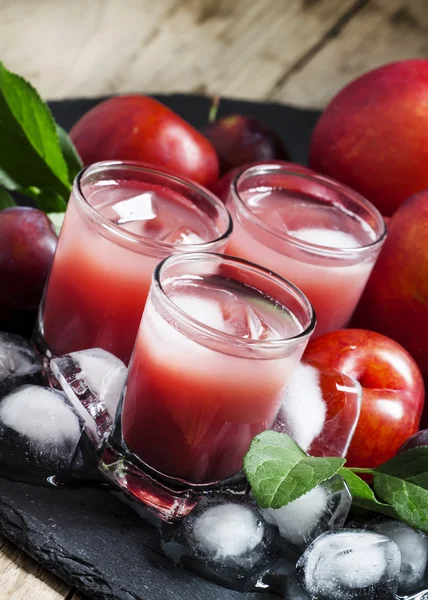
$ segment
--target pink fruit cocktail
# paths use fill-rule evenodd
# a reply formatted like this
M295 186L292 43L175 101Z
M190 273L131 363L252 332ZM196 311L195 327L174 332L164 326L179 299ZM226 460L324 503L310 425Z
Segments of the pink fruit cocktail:
M229 215L217 198L199 186L137 163L106 162L93 165L84 170L76 179L58 245L45 296L40 329L48 348L57 355L92 347L101 347L128 363L147 296L153 271L160 260L172 253L196 250L222 250L231 228Z
M303 294L291 284L251 263L216 254L197 253L170 257L157 267L132 356L121 416L121 436L132 455L155 472L193 484L209 484L231 477L242 469L244 456L254 436L273 425L291 375L297 366L314 325L312 308ZM137 496L147 502L147 498L141 493ZM150 503L156 503L152 492Z
M289 279L306 294L314 307L317 318L316 335L345 327L350 319L364 288L385 237L385 228L383 220L376 208L354 191L330 179L315 175L293 172L280 166L251 167L232 183L227 205L234 221L234 231L227 247L228 253L254 261Z

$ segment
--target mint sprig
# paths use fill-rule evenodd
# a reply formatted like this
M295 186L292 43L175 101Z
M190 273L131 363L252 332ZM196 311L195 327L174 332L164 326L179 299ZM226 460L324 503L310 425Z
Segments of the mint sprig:
M264 431L253 439L249 450L244 459L244 470L258 504L263 508L279 508L298 498L328 479L335 475L346 461L340 458L324 458L310 457L287 435L272 431Z
M0 209L5 208L8 201L6 191L18 192L33 199L38 207L47 212L61 212L65 210L72 184L73 178L83 165L68 135L56 124L48 107L42 100L36 90L23 78L7 70L0 61L0 185L2 189L0 197Z
M374 469L344 468L345 459L334 457L310 457L286 434L266 430L254 438L247 454L244 459L244 470L251 487L253 496L261 508L279 508L305 494L337 473L344 479L348 486L355 506L401 520L412 527L428 533L428 446L412 448ZM358 472L373 475L373 488L357 475Z

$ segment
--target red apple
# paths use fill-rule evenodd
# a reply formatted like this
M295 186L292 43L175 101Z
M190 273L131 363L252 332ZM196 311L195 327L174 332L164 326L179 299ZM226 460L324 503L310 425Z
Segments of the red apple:
M346 86L328 105L315 128L311 142L309 164L315 170L332 177L355 189L375 204L383 215L392 215L401 203L414 194L428 188L428 101L428 59L417 59L392 63L367 73Z
M372 331L352 329L329 332L310 342L304 355L304 359L338 370L359 381L363 390L361 413L347 456L349 466L372 468L393 457L403 442L418 430L424 402L424 386L421 374L415 362L405 349L393 340Z
M357 326L375 330L392 338L405 347L417 362L426 381L428 381L428 190L412 197L401 206L388 223L388 235L354 316L353 323ZM428 426L428 413L422 420Z
M278 165L283 166L293 171L313 174L313 171L307 167L293 162L281 160L271 160L269 161L255 161L244 164L229 171L214 183L213 185L209 186L211 191L224 202L227 200L231 184L234 178L248 168L256 166L271 165Z
M72 128L70 135L84 163L89 164L104 160L133 160L160 166L207 186L217 180L219 172L218 158L215 150L209 141L189 124L163 104L152 98L140 95L114 97L97 105L84 115Z
M231 115L218 119L211 123L204 129L204 133L216 149L220 162L221 173L225 173L234 168L250 162L259 161L268 162L274 159L288 160L290 155L283 141L277 133L255 118L241 115Z

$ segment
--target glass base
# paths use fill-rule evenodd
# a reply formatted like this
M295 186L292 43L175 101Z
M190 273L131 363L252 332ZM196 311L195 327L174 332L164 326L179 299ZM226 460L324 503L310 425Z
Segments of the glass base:
M44 335L44 331L42 313L43 300L42 300L38 313L35 325L33 330L32 337L32 342L41 357L48 361L55 356L46 341Z
M174 523L183 519L197 504L202 497L208 494L228 491L235 493L248 493L248 484L242 472L224 481L206 484L195 484L161 474L146 465L130 452L122 450L118 451L109 444L103 451L99 465L99 469L109 482L118 487L132 499L144 504L147 509L161 520L170 523Z

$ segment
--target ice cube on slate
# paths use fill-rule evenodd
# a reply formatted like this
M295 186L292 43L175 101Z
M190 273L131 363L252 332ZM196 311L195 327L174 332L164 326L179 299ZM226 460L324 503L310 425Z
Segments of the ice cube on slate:
M285 393L274 429L289 434L304 451L313 456L346 456L353 435L359 418L361 406L361 387L358 382L336 370L309 363L301 363L294 373Z
M347 530L336 532L327 532L318 537L306 550L297 563L301 584L310 597L319 600L395 600L397 591L401 562L400 550L396 544L386 536L365 530Z
M251 497L245 495L218 493L203 498L200 502L164 542L162 546L165 554L175 562L198 574L232 588L243 591L253 589L262 572L281 556L279 537L276 528L266 522ZM298 558L293 556L294 563Z
M30 343L20 336L4 332L0 332L0 398L20 386L26 384L42 384L42 363L36 354Z
M276 509L269 508L261 511L268 521L276 524L283 539L301 549L305 547L318 536L326 531L343 527L347 518L352 502L352 497L344 480L340 476L336 476L319 485L301 497L283 507Z
M31 385L25 385L15 390L0 400L0 465L2 470L8 471L18 478L33 479L39 476L46 478L54 476L63 470L71 469L77 457L77 452L83 429L83 425L64 394L58 390Z
M112 354L100 348L93 348L72 353L52 359L50 364L53 375L56 381L85 422L88 434L96 447L100 446L104 438L109 432L113 425L116 411L125 383L127 375L127 369L123 362Z
M398 545L401 553L401 567L398 591L399 595L407 595L412 593L421 591L428 586L428 578L426 574L428 563L428 536L422 532L414 529L402 522L391 519L378 520L369 526L371 530L388 537Z

